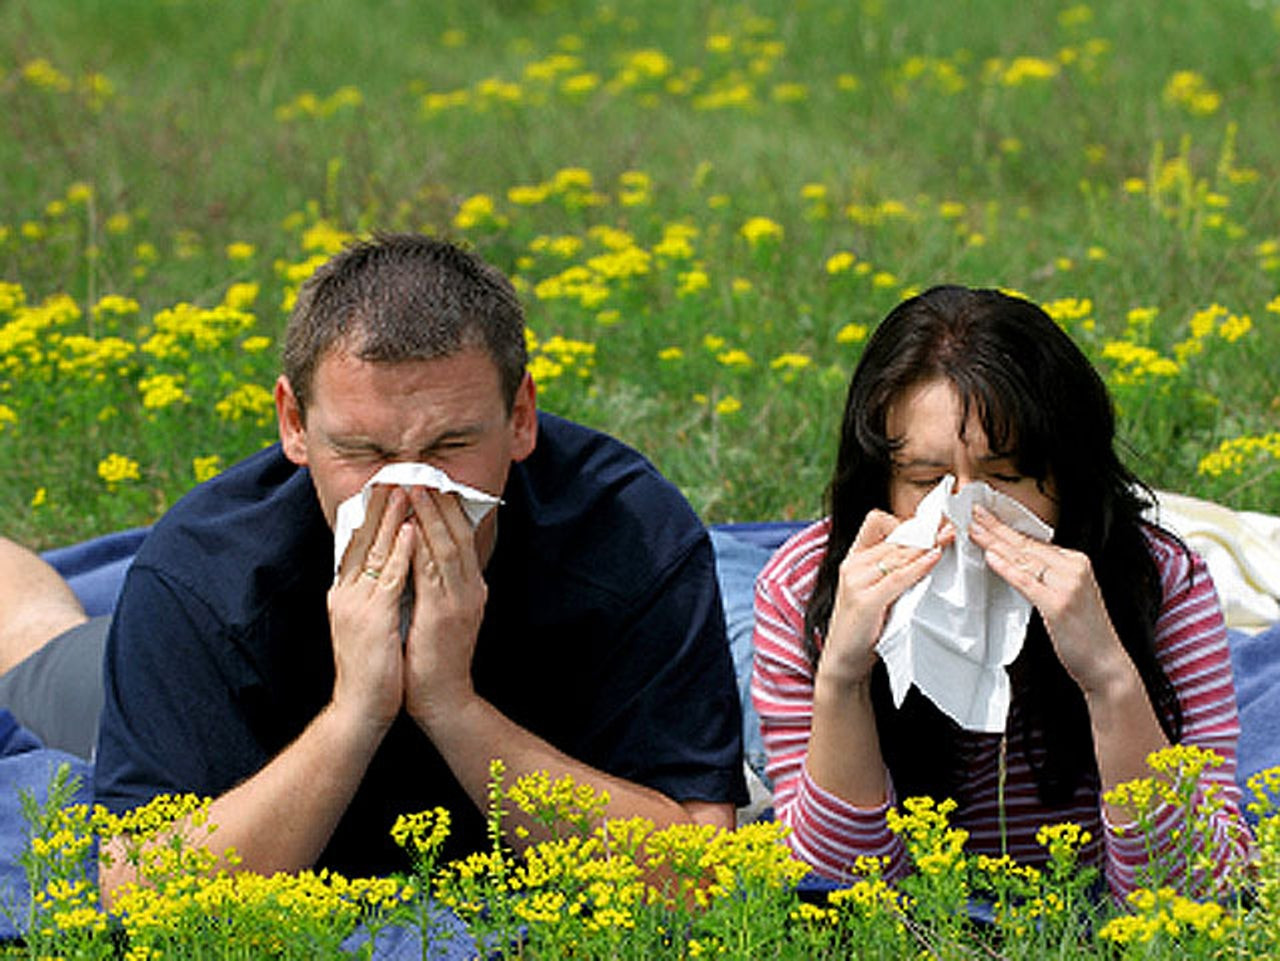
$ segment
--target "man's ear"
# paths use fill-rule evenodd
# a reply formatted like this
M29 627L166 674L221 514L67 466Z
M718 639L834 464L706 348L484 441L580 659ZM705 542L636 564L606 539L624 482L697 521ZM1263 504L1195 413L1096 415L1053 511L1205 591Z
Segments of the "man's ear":
M532 453L536 445L538 427L537 423L536 388L531 375L526 372L514 398L510 420L512 433L512 460L517 462L525 459Z
M308 462L305 429L305 418L301 407L289 381L282 373L278 378L274 390L274 397L277 415L278 430L283 452L288 459L299 466L306 466Z

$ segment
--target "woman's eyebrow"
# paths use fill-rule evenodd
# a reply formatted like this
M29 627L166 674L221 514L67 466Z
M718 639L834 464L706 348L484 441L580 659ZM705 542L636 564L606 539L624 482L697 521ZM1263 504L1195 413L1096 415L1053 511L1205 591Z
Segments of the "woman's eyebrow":
M949 462L942 460L938 460L925 457L916 457L909 459L893 459L894 466L903 469L907 469L920 467L937 468L945 468L950 466Z

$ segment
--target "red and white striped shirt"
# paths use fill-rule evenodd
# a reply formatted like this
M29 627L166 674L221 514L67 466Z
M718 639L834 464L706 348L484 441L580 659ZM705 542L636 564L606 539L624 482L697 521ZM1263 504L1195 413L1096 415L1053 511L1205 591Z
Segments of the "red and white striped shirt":
M887 826L885 812L897 802L891 779L886 803L876 808L857 808L813 782L805 764L812 721L814 671L804 649L804 615L827 544L829 521L823 519L793 536L770 559L756 581L752 698L760 718L777 818L791 827L790 842L796 854L822 876L847 881L856 856L889 857L885 877L900 878L910 867L905 845ZM1237 743L1240 730L1226 632L1218 598L1203 560L1152 529L1148 540L1163 583L1164 602L1156 627L1157 657L1177 693L1183 714L1182 743L1215 751L1225 763L1202 774L1201 787L1214 782L1223 805L1212 821L1213 841L1207 847L1218 877L1245 855L1250 840L1239 811L1240 791L1235 780ZM1081 852L1081 863L1103 867L1110 891L1120 899L1137 885L1134 871L1148 860L1145 838L1134 828L1122 834L1105 821L1097 788L1082 784L1069 804L1050 808L1040 801L1031 767L1020 745L1011 739L1006 757L1005 818L1008 853L1022 864L1041 865L1048 853L1035 839L1042 825L1071 821L1086 829L1094 839ZM997 792L1000 735L961 731L958 737L960 782L951 823L970 832L967 851L994 856L1001 854ZM1167 805L1156 812L1154 836L1157 848L1175 857L1180 811ZM1044 756L1038 736L1032 735L1030 751ZM1015 730L1018 702L1015 696L1008 729Z

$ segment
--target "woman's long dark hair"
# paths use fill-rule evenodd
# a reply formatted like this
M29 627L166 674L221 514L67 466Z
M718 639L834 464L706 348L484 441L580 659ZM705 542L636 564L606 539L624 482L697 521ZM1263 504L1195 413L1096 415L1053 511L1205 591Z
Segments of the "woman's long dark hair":
M953 386L961 403L961 425L975 411L993 452L1013 453L1020 474L1051 485L1059 510L1054 543L1088 555L1114 627L1138 670L1165 734L1176 742L1183 721L1175 691L1156 658L1154 632L1162 601L1162 583L1143 531L1142 511L1151 505L1150 492L1121 463L1114 450L1115 419L1110 397L1099 375L1070 338L1037 305L997 291L940 286L903 302L884 319L868 342L848 388L835 471L827 493L830 519L829 541L806 613L806 641L815 667L833 606L839 566L870 509L888 510L892 455L903 439L887 436L888 408L911 387L941 379ZM1009 743L1027 753L1044 803L1063 804L1086 778L1097 777L1090 723L1082 693L1058 660L1038 613L1032 618L1023 650L1010 671L1020 722ZM954 724L914 689L898 710L893 707L882 663L872 679L881 749L900 795L954 796ZM1040 732L1043 762L1036 761L1030 750L1032 731Z

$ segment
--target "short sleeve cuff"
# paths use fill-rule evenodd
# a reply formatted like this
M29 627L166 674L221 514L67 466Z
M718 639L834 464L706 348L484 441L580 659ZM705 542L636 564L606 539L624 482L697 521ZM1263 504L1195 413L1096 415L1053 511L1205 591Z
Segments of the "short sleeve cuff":
M854 862L860 857L890 858L891 863L900 861L901 844L887 827L886 812L895 802L893 787L889 782L886 800L880 805L869 808L855 806L819 786L811 777L806 767L802 767L794 800L785 818L792 830L791 843L796 854L813 867L819 875L843 881L851 880Z

